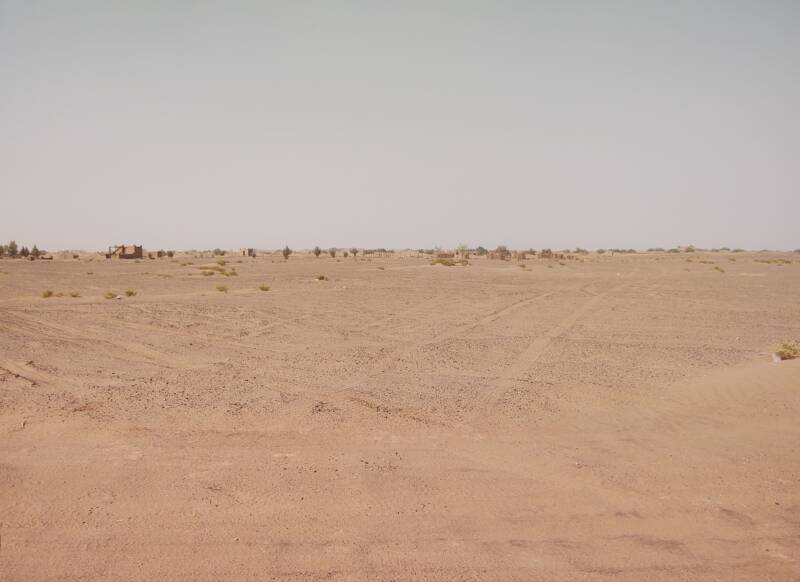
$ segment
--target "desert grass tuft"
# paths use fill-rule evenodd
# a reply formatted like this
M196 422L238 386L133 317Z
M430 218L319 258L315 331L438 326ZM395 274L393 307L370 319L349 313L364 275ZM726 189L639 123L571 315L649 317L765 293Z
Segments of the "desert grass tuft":
M265 284L261 284L258 289L265 292L268 291L270 291L270 286L269 286Z
M107 291L104 295L105 299L109 300L113 299L117 297L117 295L115 292L111 291Z
M217 291L225 293L229 292L228 291L228 287L224 285L220 285L216 286Z
M42 297L45 298L49 298L54 296L54 292L51 290L47 290L42 293Z
M775 347L774 352L777 357L781 360L786 360L795 359L800 357L800 342L793 342L785 342Z
M127 297L131 297L136 296L137 292L133 289L128 289L124 292Z
M452 259L448 258L437 258L430 261L430 265L437 265L439 264L444 266L451 267L455 265L456 264Z

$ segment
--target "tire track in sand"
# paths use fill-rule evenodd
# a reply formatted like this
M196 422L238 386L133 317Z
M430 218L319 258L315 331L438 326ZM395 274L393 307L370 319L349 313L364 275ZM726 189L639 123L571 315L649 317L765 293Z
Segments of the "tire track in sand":
M553 340L563 335L576 323L578 319L591 310L607 296L624 288L629 285L631 281L626 281L601 293L595 293L578 308L564 318L553 328L541 336L533 340L529 345L515 360L514 364L505 369L501 375L495 378L477 398L472 412L467 417L467 422L472 423L485 416L487 408L494 408L507 390L511 389L516 381L526 372L531 369L549 346Z

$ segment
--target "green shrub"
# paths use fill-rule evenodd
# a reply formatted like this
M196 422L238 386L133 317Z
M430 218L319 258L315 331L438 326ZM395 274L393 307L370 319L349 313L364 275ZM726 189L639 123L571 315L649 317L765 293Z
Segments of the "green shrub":
M785 342L777 346L774 351L777 357L781 360L785 360L794 359L800 357L800 342L793 342Z

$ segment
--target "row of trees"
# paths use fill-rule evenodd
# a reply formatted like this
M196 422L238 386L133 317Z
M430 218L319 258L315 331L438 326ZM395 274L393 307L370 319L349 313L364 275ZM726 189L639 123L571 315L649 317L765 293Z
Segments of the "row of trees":
M342 254L346 258L351 254L355 257L359 254L359 249L355 248L351 248L349 252L344 250ZM339 250L331 246L327 251L331 258L335 258L338 251ZM315 246L312 252L316 257L318 257L324 252L319 246ZM284 250L284 257L288 259L288 255L286 255L286 251L287 247ZM386 252L385 249L378 249L381 251ZM291 249L290 252L291 255Z
M26 246L19 247L16 241L12 240L6 245L0 245L0 257L7 256L13 258L21 257L23 258L32 257L37 258L46 252L41 250L34 244L32 248L30 249Z

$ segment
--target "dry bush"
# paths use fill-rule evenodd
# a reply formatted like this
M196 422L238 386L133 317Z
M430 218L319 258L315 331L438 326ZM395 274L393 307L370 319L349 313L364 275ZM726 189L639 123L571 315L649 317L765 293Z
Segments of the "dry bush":
M69 296L72 298L77 298L81 297L80 293L76 291L73 291L69 293Z
M263 284L259 286L259 290L262 291L267 292L265 291L270 291L270 286L266 285L267 284Z
M324 275L317 275L316 279L319 281L328 281L328 277Z
M125 295L128 297L132 297L137 295L137 292L133 289L128 289L125 291Z
M440 264L444 266L451 267L455 265L455 261L449 258L437 258L430 261L430 265L435 265Z
M216 287L217 291L225 293L228 292L228 287L223 285L219 285L217 286Z
M775 355L781 360L788 360L798 358L800 357L800 342L790 342L785 342L777 346L774 350Z
M51 290L47 290L42 293L42 297L45 298L49 298L54 296L54 292Z
M117 297L117 295L115 292L111 291L107 291L104 295L105 299L109 300L113 299Z

